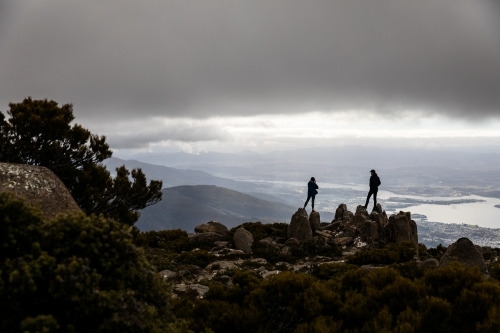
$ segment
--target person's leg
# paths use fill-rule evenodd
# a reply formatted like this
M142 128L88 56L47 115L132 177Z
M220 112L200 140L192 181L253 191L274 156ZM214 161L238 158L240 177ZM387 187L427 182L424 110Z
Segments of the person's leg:
M377 192L379 191L374 191L373 195L374 199L374 208L376 207L377 203Z
M307 199L304 205L304 209L305 209L311 197L311 195L308 195Z
M312 199L312 210L314 210L314 205L315 197L313 194Z
M365 205L365 209L367 209L371 195L373 194L372 190L370 189L368 193Z

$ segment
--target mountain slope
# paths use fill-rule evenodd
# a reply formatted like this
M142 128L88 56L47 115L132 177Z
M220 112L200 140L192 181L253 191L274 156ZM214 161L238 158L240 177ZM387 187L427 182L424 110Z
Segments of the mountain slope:
M109 171L113 173L116 168L125 165L128 169L137 168L141 168L148 178L148 179L163 180L163 188L184 185L214 185L231 189L238 191L249 192L253 192L257 191L257 187L254 183L233 180L214 176L206 172L198 170L182 169L178 169L164 166L145 163L135 160L124 160L112 157L112 158L105 160L104 163Z
M269 222L288 222L296 208L283 204L264 200L232 190L215 186L204 185L196 186L181 186L163 189L163 196L162 201L141 211L141 215L136 226L143 231L153 230L174 229L179 228L192 232L195 226L213 220L219 221L230 228L244 222L254 221Z

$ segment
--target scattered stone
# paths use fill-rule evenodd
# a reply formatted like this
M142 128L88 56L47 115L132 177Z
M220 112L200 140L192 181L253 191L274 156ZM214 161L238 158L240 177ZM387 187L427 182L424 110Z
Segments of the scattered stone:
M236 249L241 250L246 253L251 253L252 251L252 247L254 240L253 236L250 232L243 228L239 228L235 231L234 238L234 242Z
M163 279L167 279L175 277L177 275L176 272L169 270L164 270L159 272L160 275Z
M460 263L465 266L470 267L478 267L483 273L486 269L486 263L481 253L468 238L463 237L459 239L454 243L449 246L446 251L441 258L439 266L442 267L451 262L455 261Z
M227 261L217 261L210 264L206 267L207 270L211 270L230 269L234 269L237 267L234 263Z
M215 241L214 244L216 247L221 248L230 247L230 245L228 241Z
M269 238L265 238L258 241L260 243L268 246L272 246L276 244L272 239L273 238L267 237Z
M343 227L345 223L338 221L340 222L333 222L327 225L320 229L324 231L327 230L334 232L336 232L343 228Z
M288 227L288 231L287 234L289 238L295 238L299 240L307 240L312 239L312 231L311 227L306 210L302 208L299 208L296 213L292 216L290 224Z
M292 254L291 248L287 246L284 246L284 247L280 249L280 254L283 255L288 256Z
M429 258L421 262L421 267L428 268L432 268L439 267L439 261L437 259L433 258Z
M262 265L267 265L268 263L266 259L262 258L257 258L249 260L250 264L251 263Z
M354 239L351 237L342 237L338 238L335 238L334 241L337 245L342 246L349 246L353 244L354 243Z
M211 251L213 252L211 253L217 257L231 256L244 255L246 254L242 251L229 248L222 248L222 249L215 251Z
M194 228L195 233L203 233L212 232L217 233L221 235L227 235L228 233L228 228L224 225L221 223L217 221L210 221L205 224L202 224Z
M210 287L199 284L192 284L188 285L188 288L197 292L200 298L201 296L201 299L204 295L205 294L209 291L209 288Z
M312 232L316 231L316 230L320 229L320 225L321 221L319 212L314 211L313 213L312 211L309 217L309 221L311 228Z
M328 239L333 237L332 235L324 231L316 230L314 233L315 237L316 236L322 237Z
M277 262L275 265L276 268L282 270L289 270L293 269L293 266L290 264L286 262Z
M290 248L298 248L300 245L300 241L298 239L294 238L289 238L284 244L284 245L289 247Z
M266 271L265 273L261 274L264 279L267 278L269 278L271 276L276 275L282 272L278 270L273 270L275 271Z
M221 282L225 284L230 285L232 284L232 280L231 277L230 277L226 275L221 275L223 276L219 276L218 279Z

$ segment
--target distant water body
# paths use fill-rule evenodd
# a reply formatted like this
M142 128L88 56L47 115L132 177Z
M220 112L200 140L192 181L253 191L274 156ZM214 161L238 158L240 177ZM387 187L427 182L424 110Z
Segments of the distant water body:
M401 210L409 211L413 214L421 214L427 216L427 221L432 222L452 223L476 225L482 227L500 229L500 208L494 207L500 204L500 198L495 198L483 197L475 195L455 197L406 195L400 194L380 189L378 193L378 198L382 200L386 200L392 197L405 198L423 200L431 200L450 201L460 199L465 199L482 200L482 202L475 202L444 205L430 204L417 204L407 207ZM365 184L342 184L324 183L320 183L321 188L326 188L349 189L368 192L368 186ZM292 187L305 188L304 182L293 182L279 181L275 182L265 181L259 181L258 183L263 183L288 185Z

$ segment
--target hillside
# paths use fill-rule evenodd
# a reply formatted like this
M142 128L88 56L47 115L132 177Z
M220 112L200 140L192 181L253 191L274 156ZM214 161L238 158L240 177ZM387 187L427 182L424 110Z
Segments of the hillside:
M129 169L136 168L141 168L143 172L147 175L148 179L163 180L163 188L185 185L214 185L244 192L253 192L257 191L257 186L249 182L238 181L214 176L204 171L187 169L179 169L153 164L145 163L135 160L124 160L113 157L103 161L109 171L113 173L116 167L124 165Z
M152 230L174 229L179 228L191 232L197 225L213 220L219 221L230 227L249 221L274 222L288 222L292 213L296 208L280 203L263 200L234 190L208 185L199 185L195 186L180 186L162 189L163 196L162 201L141 211L141 216L135 226L143 231Z

